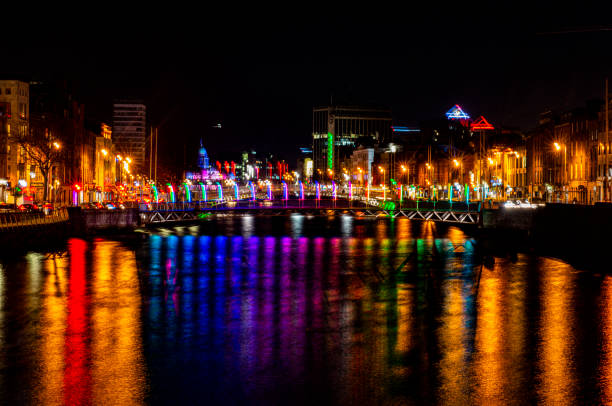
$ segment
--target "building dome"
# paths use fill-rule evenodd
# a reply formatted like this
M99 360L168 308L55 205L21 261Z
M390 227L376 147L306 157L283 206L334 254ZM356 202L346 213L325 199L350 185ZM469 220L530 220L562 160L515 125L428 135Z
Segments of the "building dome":
M208 156L207 151L202 145L199 150L199 154L198 165L202 170L210 168L209 167L209 160Z

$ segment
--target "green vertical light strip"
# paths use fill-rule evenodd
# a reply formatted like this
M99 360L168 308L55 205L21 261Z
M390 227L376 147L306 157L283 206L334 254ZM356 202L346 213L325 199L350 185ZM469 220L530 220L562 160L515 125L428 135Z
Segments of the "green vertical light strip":
M334 156L333 157L334 151L334 135L328 132L327 137L327 157L328 169L329 169L333 170Z

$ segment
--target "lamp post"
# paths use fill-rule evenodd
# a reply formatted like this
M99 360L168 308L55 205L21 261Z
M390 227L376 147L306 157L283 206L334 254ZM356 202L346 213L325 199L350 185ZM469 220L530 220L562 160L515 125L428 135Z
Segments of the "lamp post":
M560 152L562 145L564 150L563 157L563 172L561 178L561 184L562 190L564 190L567 183L566 159L566 154L567 150L565 144L561 145L557 142L553 143L556 152Z
M45 180L45 184L44 186L47 193L48 191L49 186L48 183L49 177L51 177L51 181L53 182L53 165L51 160L50 165L50 169L51 173L47 175L47 179ZM58 151L61 149L61 145L59 142L55 141L52 145L55 150ZM54 207L55 205L55 198L57 193L57 189L54 188Z
M386 200L386 187L385 189L386 183L386 173L384 169L380 166L378 167L380 172L383 173L383 200Z

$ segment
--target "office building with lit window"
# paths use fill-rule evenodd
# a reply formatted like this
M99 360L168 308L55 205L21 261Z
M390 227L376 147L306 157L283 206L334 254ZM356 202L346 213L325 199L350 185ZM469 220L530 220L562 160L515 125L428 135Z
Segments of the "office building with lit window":
M142 171L145 166L146 130L146 106L139 101L127 100L121 100L113 104L113 121L112 130L113 144L116 152L124 157L129 157L131 160L131 168Z
M380 144L391 141L392 133L391 127L392 123L391 110L383 108L376 108L345 106L328 106L313 108L313 144L314 178L326 180L338 178L341 174L342 170L351 168L350 158L353 152L359 145Z

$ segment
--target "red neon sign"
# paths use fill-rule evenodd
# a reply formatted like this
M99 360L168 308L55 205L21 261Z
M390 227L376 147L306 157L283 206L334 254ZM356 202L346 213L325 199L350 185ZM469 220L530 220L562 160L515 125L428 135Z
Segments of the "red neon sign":
M485 116L480 116L480 118L473 123L471 125L471 130L473 131L477 131L492 130L495 128L483 117Z

